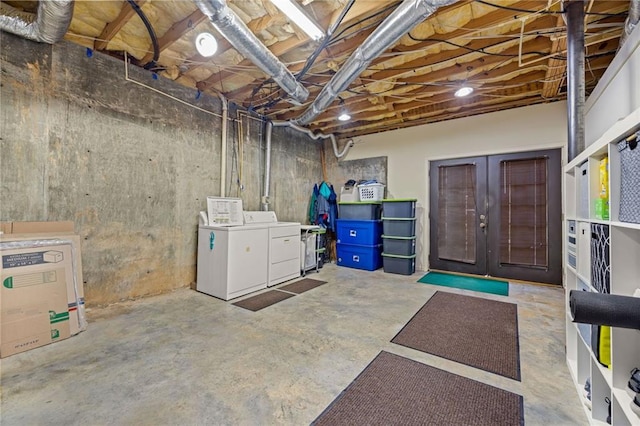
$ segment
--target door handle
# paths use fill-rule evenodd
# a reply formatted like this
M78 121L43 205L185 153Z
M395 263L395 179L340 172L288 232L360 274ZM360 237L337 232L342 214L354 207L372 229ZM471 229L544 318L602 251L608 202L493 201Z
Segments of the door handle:
M486 224L483 222L482 221L479 225L481 229L482 227L482 229L486 228Z

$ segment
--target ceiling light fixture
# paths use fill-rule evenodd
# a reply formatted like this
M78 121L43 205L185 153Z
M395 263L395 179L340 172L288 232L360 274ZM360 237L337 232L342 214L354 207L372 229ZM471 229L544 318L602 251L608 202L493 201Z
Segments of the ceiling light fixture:
M199 54L204 57L209 57L213 56L216 52L218 46L217 41L213 35L209 33L204 32L197 35L195 43L196 47Z
M474 90L472 87L466 86L464 86L460 88L453 94L457 97L465 97L471 94Z
M339 98L340 114L338 117L339 122L340 121L347 121L351 119L351 117L346 107L345 106L344 100L341 98Z
M342 114L338 116L338 120L343 121L347 121L351 119L351 116L345 111L341 113Z
M270 0L274 5L288 17L313 40L317 41L323 38L325 34L318 24L314 22L298 4L295 0Z

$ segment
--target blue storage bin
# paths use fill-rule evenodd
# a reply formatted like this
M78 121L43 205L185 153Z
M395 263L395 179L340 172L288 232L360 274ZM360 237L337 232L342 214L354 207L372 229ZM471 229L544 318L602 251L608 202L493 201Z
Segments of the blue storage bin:
M373 245L377 245L381 243L382 227L382 222L379 220L362 220L336 219L337 229L337 243L342 244L346 244L365 245L369 246Z
M363 245L341 244L336 244L337 250L337 265L342 266L371 271L376 270L382 267L382 244L369 246Z

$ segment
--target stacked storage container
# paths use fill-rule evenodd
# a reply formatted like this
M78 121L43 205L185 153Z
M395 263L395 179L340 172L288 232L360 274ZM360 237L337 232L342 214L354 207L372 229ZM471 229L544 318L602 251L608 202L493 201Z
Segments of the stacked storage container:
M340 219L336 220L337 228L337 265L372 271L378 269L382 266L382 242L381 202L375 201L373 202L342 202L338 203Z
M407 275L411 275L415 272L416 218L415 213L416 203L417 199L384 199L382 202L383 214L382 220L383 224L383 233L382 237L383 243L383 267L385 272Z

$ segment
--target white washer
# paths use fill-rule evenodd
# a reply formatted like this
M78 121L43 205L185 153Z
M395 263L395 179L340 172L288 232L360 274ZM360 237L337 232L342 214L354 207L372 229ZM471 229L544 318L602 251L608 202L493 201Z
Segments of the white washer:
M300 276L300 223L294 222L278 222L275 212L271 211L250 211L244 213L245 224L266 224L269 228L268 282L267 280L267 286L271 286L296 278Z
M224 300L232 299L267 287L269 268L269 227L265 224L255 224L238 226L212 226L200 225L198 235L198 253L196 290Z

